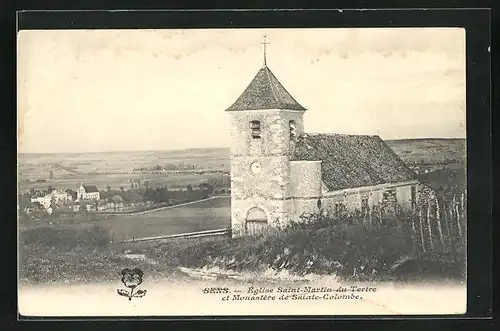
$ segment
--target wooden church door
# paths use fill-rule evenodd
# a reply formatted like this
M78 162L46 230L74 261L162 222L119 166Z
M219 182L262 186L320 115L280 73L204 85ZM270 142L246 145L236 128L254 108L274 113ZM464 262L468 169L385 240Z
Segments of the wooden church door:
M267 216L263 210L259 208L255 207L248 211L248 212L245 224L245 231L247 235L257 235L265 231L268 226Z

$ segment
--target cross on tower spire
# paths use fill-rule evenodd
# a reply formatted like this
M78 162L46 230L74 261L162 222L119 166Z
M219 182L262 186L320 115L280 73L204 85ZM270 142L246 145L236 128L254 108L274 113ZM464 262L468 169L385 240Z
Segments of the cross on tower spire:
M266 58L266 45L270 43L266 42L267 38L267 36L265 33L263 37L264 39L264 41L260 43L263 45L264 57L264 67L268 66L267 65Z

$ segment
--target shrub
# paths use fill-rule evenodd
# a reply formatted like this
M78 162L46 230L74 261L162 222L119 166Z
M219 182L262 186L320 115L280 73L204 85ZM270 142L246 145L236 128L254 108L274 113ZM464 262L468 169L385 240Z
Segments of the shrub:
M194 267L216 266L222 268L236 270L251 270L272 268L277 271L285 269L296 274L314 273L319 274L334 274L344 279L366 280L385 279L393 276L393 266L403 258L413 256L414 260L429 261L429 256L414 255L414 245L410 233L405 226L395 226L395 224L404 224L407 218L397 219L397 217L407 217L402 214L384 217L385 222L374 222L374 226L360 220L359 215L353 214L337 218L321 215L310 215L292 223L281 229L272 229L258 236L229 239L183 239L156 246L150 254L161 263ZM462 265L462 260L457 259L455 265ZM441 258L441 262L446 258Z
M111 239L111 237L108 230L94 223L92 226L80 229L72 228L64 228L42 227L34 228L21 231L19 236L20 246L26 248L31 247L31 248L35 247L39 249L44 249L61 250L65 251L78 248L83 249L105 249L109 247Z

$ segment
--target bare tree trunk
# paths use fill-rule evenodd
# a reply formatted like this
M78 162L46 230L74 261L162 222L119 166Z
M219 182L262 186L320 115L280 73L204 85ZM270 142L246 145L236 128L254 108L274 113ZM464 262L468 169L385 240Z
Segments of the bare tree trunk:
M457 223L457 227L459 232L459 235L462 240L463 237L462 232L461 221L459 213L459 209L458 205L456 205L454 206L457 216L457 220L456 218Z
M450 250L451 248L451 243L452 245L451 239L452 241L451 235L450 222L448 218L449 217L451 217L451 214L448 215L447 209L448 209L445 201L443 201L443 217L444 215L443 221L444 219L447 235L447 240L449 248Z
M468 230L467 221L467 208L465 205L466 203L465 198L466 200L465 194L462 194L461 200L462 204L462 215L464 227L464 237L463 242L462 240L464 250L466 267L467 265L468 258L467 249L467 234Z
M411 219L412 233L413 249L414 253L416 250L416 237L417 239L415 224L415 209L414 207L412 208Z
M463 222L464 230L464 238L468 237L467 236L467 225L466 220L467 222L466 216L465 197L465 196L462 192L461 197L461 222Z
M461 206L461 216L463 219L465 209L464 202L464 194L461 194L461 202L460 200Z
M434 246L432 234L431 222L430 221L430 201L428 201L427 206L427 222L429 233L429 239L430 243L431 251L434 252Z
M368 208L369 218L369 222L371 228L372 226L372 205L369 205Z
M447 249L445 246L444 240L443 237L442 228L440 218L440 213L439 202L437 198L438 197L435 197L436 209L436 220L437 222L440 239L441 244L444 250L446 251Z
M424 253L426 252L425 243L423 228L422 211L420 206L419 208L419 213L420 231L420 235L421 239L422 249Z
M449 226L450 224L452 234L452 238L453 246L455 247L457 242L456 238L456 234L458 231L454 228L456 227L455 216L454 200L452 200L449 207L450 219Z
M455 208L454 210L453 205L456 203L454 202L456 201L452 200L449 207L450 211L450 225L452 228L451 233L454 234L455 230L453 229L455 220Z
M466 198L465 194L462 194L462 207L463 205L462 217L464 228L464 235L465 245L467 242L467 234L468 230L467 219L467 213Z
M379 225L382 225L382 208L380 205L379 210Z
M466 197L464 193L462 195L461 201L462 199L462 216L464 220L465 223L467 219L467 212L466 201Z

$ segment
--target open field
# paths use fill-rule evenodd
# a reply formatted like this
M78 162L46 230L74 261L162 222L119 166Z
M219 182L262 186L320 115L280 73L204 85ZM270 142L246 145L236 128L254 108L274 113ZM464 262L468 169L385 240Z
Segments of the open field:
M175 163L183 162L185 164L191 164L206 169L222 169L229 170L229 150L226 148L211 148L207 149L193 149L166 151L142 151L108 152L82 153L64 153L44 154L32 153L19 155L19 160L20 172L29 178L35 175L34 169L42 176L47 176L49 171L53 165L62 166L55 169L63 175L98 172L110 172L117 171L124 172L131 171L135 168L144 167L150 167L158 164Z
M105 190L108 184L113 190L121 187L130 188L130 179L139 179L142 183L149 180L149 187L154 188L164 186L171 188L184 188L189 184L194 186L206 182L213 180L222 180L222 176L228 177L220 173L212 173L194 174L168 174L156 175L152 174L138 175L104 175L82 174L74 175L61 178L56 178L53 180L45 182L26 182L20 181L19 188L22 193L32 188L37 189L45 189L50 185L57 188L64 189L71 189L76 190L81 183L95 184L101 190Z
M92 215L92 217L86 217L78 214L73 217L69 216L63 216L49 220L40 221L36 224L20 224L21 230L44 226L62 228L73 228L77 229L88 228L94 225L99 225L108 230L114 242L128 239L166 235L205 230L212 230L226 228L230 225L230 202L229 197L219 197L213 199L161 210L148 212L138 215L119 215L115 216L107 215Z
M102 220L103 226L109 228L114 240L118 241L125 239L148 237L197 231L227 228L230 224L230 199L225 197L204 201L183 206L166 209L133 216L122 215L118 216L112 216Z
M195 170L216 171L229 171L229 151L224 148L214 148L212 149L192 149L176 151L141 151L121 152L46 154L20 154L18 159L19 167L19 187L21 191L26 191L32 188L45 188L49 185L54 187L76 189L81 182L92 183L100 187L110 185L112 189L117 189L121 186L128 187L131 179L149 180L151 188L166 185L175 188L184 187L189 184L194 185L213 179L219 178L223 175L219 173L191 174L158 174L148 173L142 174L132 173L135 168L149 168L158 165L162 166L171 165L188 165L193 166ZM112 175L97 173L121 173Z
M419 175L420 182L429 186L436 190L452 191L456 193L463 193L466 189L466 143L465 139L412 139L410 140L397 140L387 141L388 145L396 152L405 163L411 166Z
M391 140L385 141L406 164L418 164L422 168L432 170L443 167L451 169L464 166L466 159L466 143L465 139L429 139L415 139Z
M48 179L49 171L53 171L55 180L71 179L83 174L95 176L94 172L130 172L135 168L169 164L178 164L182 163L192 165L197 169L229 171L229 148L208 148L204 149L193 149L166 151L141 151L119 152L48 154L19 154L19 168L21 179ZM417 139L386 140L387 144L407 163L434 164L447 164L464 162L466 157L465 151L466 145L465 139L454 139L425 138Z

